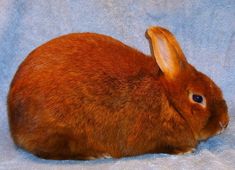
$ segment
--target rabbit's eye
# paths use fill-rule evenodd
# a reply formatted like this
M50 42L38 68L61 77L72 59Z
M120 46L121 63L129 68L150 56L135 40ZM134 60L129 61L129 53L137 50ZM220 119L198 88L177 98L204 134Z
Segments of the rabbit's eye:
M193 94L192 98L193 98L194 101L198 103L202 103L203 101L203 97L200 95Z
M204 109L206 106L206 100L204 96L198 93L195 93L191 91L189 93L189 100L193 103L198 104L202 106Z

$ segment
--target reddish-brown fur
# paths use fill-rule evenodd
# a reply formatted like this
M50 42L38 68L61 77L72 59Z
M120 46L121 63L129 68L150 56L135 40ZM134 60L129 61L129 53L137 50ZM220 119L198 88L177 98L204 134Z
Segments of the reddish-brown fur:
M197 71L189 64L185 64L185 70L174 80L167 79L159 68L154 58L145 55L133 49L110 37L93 33L68 34L50 41L31 52L19 68L12 82L8 97L9 122L12 136L16 145L29 151L38 156L49 159L84 159L97 158L107 155L117 158L148 153L157 153L161 152L177 154L191 151L197 144L199 140L204 139L216 134L221 128L217 122L221 122L226 126L228 122L227 107L219 89L209 78ZM188 98L188 91L192 89L204 94L207 98L208 108L206 109L190 102Z

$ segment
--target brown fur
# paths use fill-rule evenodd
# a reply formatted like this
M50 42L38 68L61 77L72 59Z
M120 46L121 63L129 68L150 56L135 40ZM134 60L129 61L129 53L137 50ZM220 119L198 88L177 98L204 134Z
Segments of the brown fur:
M209 78L197 71L180 56L184 69L178 73L175 80L168 78L164 71L160 70L154 59L139 52L110 37L92 33L79 33L62 36L50 41L31 52L19 68L11 84L8 99L9 123L13 140L18 146L27 150L40 157L51 159L86 159L97 158L107 155L117 158L148 153L170 153L175 154L187 152L193 150L201 139L205 139L216 134L221 129L219 122L226 126L228 122L227 107L220 90ZM191 90L195 90L206 96L207 102L206 110L196 104L189 101L187 93ZM155 27L151 30L161 30L168 39L174 37L166 29ZM173 45L180 49L174 39ZM154 33L149 40L153 40Z

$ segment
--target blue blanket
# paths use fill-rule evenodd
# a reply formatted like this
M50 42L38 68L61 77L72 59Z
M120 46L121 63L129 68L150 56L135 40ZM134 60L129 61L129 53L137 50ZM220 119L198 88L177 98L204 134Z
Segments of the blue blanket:
M24 170L29 169L121 169L235 169L235 58L235 0L229 0L117 0L42 0L0 0L0 7L0 122L0 169L20 169ZM15 147L9 134L6 104L6 98L10 82L19 65L31 50L54 37L71 32L95 32L110 35L139 50L150 55L149 44L144 35L146 28L153 25L159 25L167 28L173 32L181 44L189 62L193 64L197 68L211 77L222 89L229 106L231 120L228 129L221 135L214 137L207 141L201 143L195 153L186 155L179 156L163 154L156 154L113 160L112 159L91 161L52 161L40 159Z

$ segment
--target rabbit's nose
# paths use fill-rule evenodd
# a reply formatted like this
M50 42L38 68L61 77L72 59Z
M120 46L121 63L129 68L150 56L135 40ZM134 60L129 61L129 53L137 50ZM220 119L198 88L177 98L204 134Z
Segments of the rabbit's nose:
M228 123L227 121L224 125L224 128L227 128L228 124Z
M219 122L220 127L223 129L227 128L228 124L228 122Z
M226 128L227 128L229 121L229 114L227 113L223 114L222 113L220 120L219 125L220 123L220 127L225 129Z
M224 132L228 124L229 123L222 123L220 120L219 125L220 125L220 129L217 133L217 135L218 135Z

